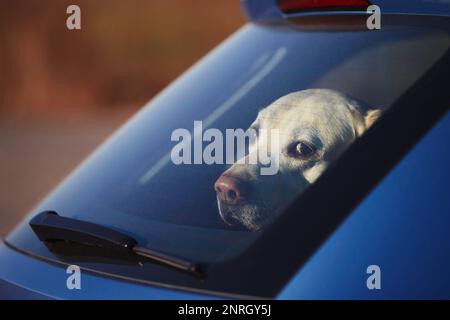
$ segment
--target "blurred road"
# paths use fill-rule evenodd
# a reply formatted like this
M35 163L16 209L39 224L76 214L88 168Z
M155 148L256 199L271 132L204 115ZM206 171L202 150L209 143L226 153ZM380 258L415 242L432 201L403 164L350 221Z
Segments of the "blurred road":
M82 30L72 31L66 29L66 7L73 2L66 0L42 0L38 1L22 0L2 1L0 13L0 158L0 236L4 235L43 197L87 155L135 110L141 106L196 61L244 23L239 0L198 0L194 1L178 0L128 0L78 0L77 4L82 10Z
M72 122L60 124L53 123L23 121L0 122L0 222L0 236L4 236L25 214L78 164L99 144L123 122L128 115L120 115L115 117Z

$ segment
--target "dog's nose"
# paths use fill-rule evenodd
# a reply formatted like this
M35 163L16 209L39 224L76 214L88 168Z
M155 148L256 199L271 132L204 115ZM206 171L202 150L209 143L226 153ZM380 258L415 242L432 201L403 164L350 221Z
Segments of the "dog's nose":
M232 205L237 203L245 197L248 193L250 189L248 183L240 179L227 175L221 175L217 180L214 185L214 187L220 200L227 204Z

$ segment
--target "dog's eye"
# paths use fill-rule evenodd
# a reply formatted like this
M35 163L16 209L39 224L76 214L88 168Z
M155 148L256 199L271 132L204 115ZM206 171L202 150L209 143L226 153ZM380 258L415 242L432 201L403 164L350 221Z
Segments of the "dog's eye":
M315 152L316 151L314 147L307 144L303 142L299 142L297 143L296 143L293 149L293 152L294 156L301 158L306 158L312 156Z

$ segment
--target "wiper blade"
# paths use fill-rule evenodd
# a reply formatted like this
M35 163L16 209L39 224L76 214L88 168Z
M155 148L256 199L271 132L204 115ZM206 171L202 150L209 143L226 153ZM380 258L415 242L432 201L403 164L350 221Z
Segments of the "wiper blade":
M63 241L103 248L123 253L132 253L146 258L199 276L203 275L198 264L190 261L154 250L138 246L138 242L134 238L117 231L104 226L80 220L59 216L55 211L44 211L33 217L29 224L39 239L44 242Z

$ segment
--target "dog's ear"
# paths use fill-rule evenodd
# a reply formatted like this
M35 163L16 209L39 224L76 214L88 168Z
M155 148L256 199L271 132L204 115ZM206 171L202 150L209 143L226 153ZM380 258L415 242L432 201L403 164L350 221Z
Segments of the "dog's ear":
M370 128L373 124L373 123L377 121L380 116L382 115L382 111L379 109L370 109L366 114L364 119L366 130Z
M357 137L361 136L364 132L370 128L377 119L381 116L382 112L380 109L369 109L365 114L361 114L359 111L355 110L352 111L354 122L355 132Z

